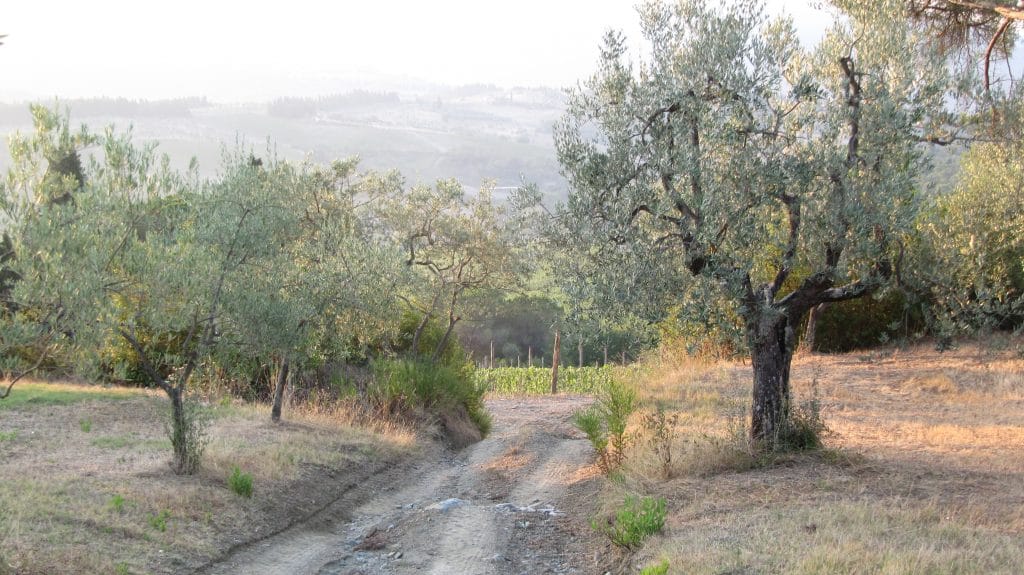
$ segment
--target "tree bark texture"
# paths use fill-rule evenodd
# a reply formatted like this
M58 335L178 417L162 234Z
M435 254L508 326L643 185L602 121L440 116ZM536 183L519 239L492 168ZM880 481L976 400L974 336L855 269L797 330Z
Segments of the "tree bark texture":
M411 348L413 356L418 357L420 354L420 341L422 334L430 319L431 315L427 312L423 317L414 332L411 344Z
M753 368L753 385L750 438L768 450L774 449L789 416L790 400L790 366L794 351L796 338L794 326L798 324L799 318L795 321L785 312L767 310L748 323L747 329Z
M435 363L440 360L448 344L451 335L457 322L461 319L457 317L450 317L448 326L442 338L438 344L432 356L432 361Z
M274 391L271 417L273 422L280 422L283 399L284 391L286 386L290 365L287 357L282 360L278 374Z
M828 303L823 303L812 307L809 313L801 346L804 351L812 353L816 350L816 330L818 321L825 310L829 305Z
M185 413L183 388L179 386L171 386L165 390L171 399L172 409L172 445L173 453L172 468L176 474L190 474L195 470L190 468L193 458L189 455L188 429L187 417Z

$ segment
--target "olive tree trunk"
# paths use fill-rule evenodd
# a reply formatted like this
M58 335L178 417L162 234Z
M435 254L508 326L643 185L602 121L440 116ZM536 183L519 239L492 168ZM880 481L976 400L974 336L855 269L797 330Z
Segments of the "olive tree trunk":
M196 456L192 451L188 435L190 428L184 404L184 389L180 386L172 386L164 389L171 400L172 410L171 440L173 453L171 465L176 474L191 474L195 469Z
M802 350L809 353L816 351L816 334L818 321L825 310L829 305L828 303L821 303L811 308L807 320L804 335L801 344Z
M286 356L282 361L277 377L273 398L271 417L273 422L280 422L282 407L284 392L287 382L290 366L289 360Z
M790 370L796 342L795 322L786 312L768 311L747 324L747 335L751 351L753 379L750 438L768 450L774 449L788 421L790 404Z

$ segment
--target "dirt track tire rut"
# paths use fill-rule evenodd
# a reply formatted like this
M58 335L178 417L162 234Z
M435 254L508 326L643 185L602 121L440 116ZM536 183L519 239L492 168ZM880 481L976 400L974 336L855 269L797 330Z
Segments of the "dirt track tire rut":
M268 574L348 575L578 573L602 573L616 561L615 553L588 526L599 482L590 464L593 450L570 423L571 414L588 403L586 398L548 397L488 400L488 406L495 420L491 434L484 440L457 453L433 453L428 461L388 477L357 505L352 498L337 502L312 520L239 550L199 573L210 575L233 573Z

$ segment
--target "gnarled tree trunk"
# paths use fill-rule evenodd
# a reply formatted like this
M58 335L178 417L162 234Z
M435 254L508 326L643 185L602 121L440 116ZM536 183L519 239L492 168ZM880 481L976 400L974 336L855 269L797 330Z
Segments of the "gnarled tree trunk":
M753 385L750 438L767 450L774 449L789 416L790 398L790 368L795 346L795 326L799 320L795 321L785 312L770 309L748 323L747 332L751 353L753 372Z

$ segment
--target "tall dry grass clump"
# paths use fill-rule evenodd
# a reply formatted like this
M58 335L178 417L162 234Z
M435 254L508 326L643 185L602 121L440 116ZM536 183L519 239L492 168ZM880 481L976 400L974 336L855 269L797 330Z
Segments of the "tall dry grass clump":
M630 460L630 471L647 480L668 479L677 476L701 476L729 470L748 469L756 463L756 457L746 438L749 380L737 377L734 368L737 363L706 355L690 355L683 343L669 343L648 354L641 363L642 367L633 371L629 383L637 390L642 408L640 415L631 421L630 430L637 438Z

